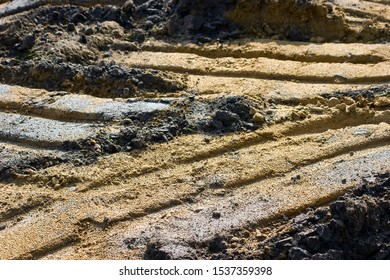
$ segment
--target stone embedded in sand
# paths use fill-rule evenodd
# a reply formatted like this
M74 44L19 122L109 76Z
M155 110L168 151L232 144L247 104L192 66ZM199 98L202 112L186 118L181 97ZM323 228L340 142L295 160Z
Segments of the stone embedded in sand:
M375 100L374 105L376 107L380 107L378 108L390 106L390 98L388 97L383 97L385 96L381 97L380 97Z
M25 50L32 49L35 44L35 39L34 35L30 34L28 35L26 35L23 39L21 44L21 48Z
M357 108L357 104L355 103L353 104L351 104L351 105L347 107L347 112L349 113L356 112Z
M340 104L340 100L337 98L333 97L329 99L328 104L329 107L334 107L339 104Z
M354 99L351 99L353 98L346 96L348 97L344 97L343 102L347 105L351 105L355 103Z
M341 103L337 105L334 107L340 111L345 112L347 107L345 103Z
M300 116L299 112L293 111L291 114L291 118L293 121L297 121L301 119L301 114Z
M253 117L252 116L252 121L255 123L261 124L265 122L265 118L262 114L258 113L255 113Z
M221 213L219 212L213 212L212 214L212 218L216 219L220 219L221 217Z

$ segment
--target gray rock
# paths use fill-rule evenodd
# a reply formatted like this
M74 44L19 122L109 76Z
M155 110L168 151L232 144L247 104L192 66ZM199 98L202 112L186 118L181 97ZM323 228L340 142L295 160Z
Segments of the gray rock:
M314 255L313 254L313 259L316 260L339 260L343 259L343 252L338 250L331 249L326 252L327 253L320 254L322 253L318 253Z
M307 251L299 247L294 247L289 250L289 258L294 260L298 260L307 259L311 257L311 254Z
M186 15L183 20L184 22L184 27L185 29L195 31L200 29L204 23L204 17L202 16Z
M124 96L128 96L130 92L130 89L126 87L127 88L123 88L122 93Z
M129 0L125 2L122 7L122 10L127 13L133 13L135 11L136 7L133 0Z
M307 243L308 248L313 250L318 251L320 247L321 244L318 236L312 236L308 237L306 241Z
M86 35L89 36L94 34L94 32L93 28L89 27L84 31L85 36Z
M148 244L144 257L151 260L173 260L177 259L184 260L192 260L196 258L192 248L179 244L165 244L163 245L158 242L153 242Z
M22 41L21 48L25 50L33 48L33 47L35 44L35 39L34 35L30 34L26 36L25 36Z
M228 127L234 124L239 122L240 120L237 114L233 113L229 111L224 110L220 110L216 112L215 116L215 120L221 121L223 125L223 126Z
M283 249L292 247L293 242L293 238L291 237L287 237L289 238L285 238L275 243L275 247L278 249Z
M331 241L333 234L332 236L332 231L330 230L328 226L324 225L319 225L316 230L317 233L319 237L326 241Z

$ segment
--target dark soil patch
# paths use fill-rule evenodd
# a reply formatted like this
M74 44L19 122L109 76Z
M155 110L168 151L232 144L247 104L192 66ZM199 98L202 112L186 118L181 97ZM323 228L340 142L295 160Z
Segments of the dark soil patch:
M280 231L270 237L260 236L255 236L245 229L233 237L224 237L225 247L217 252L208 252L201 254L201 258L222 259L326 259L334 260L351 259L390 259L390 172L385 172L365 179L361 185L349 191L328 206L315 209L297 216L276 226ZM247 248L245 243L252 244L251 250Z
M131 68L110 63L106 63L103 61L97 65L82 65L63 61L63 59L60 58L56 59L48 59L21 61L15 60L4 60L0 66L0 81L6 83L46 89L47 90L60 90L71 91L75 93L85 93L100 97L135 97L137 92L148 91L157 91L162 93L173 92L184 89L183 85L168 74L155 70L147 70Z

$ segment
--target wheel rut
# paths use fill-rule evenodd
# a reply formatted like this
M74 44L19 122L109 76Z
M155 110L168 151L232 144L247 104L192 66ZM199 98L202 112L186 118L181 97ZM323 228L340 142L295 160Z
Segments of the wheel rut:
M334 39L312 35L306 42L288 40L292 35L285 30L277 37L265 36L276 28L266 16L261 27L253 22L257 37L242 27L243 35L225 40L204 34L199 38L180 31L166 6L152 6L148 9L123 5L125 1L78 1L66 1L66 5L59 1L0 1L0 38L3 42L0 51L0 259L145 259L163 256L173 259L212 258L216 256L230 257L232 237L249 232L248 236L272 232L288 218L331 204L340 196L359 188L372 178L389 171L390 145L390 53L388 43L381 41L387 33L382 27L390 21L388 1L339 1L327 4L327 14L320 17L317 23L342 16L342 38ZM250 3L243 1L228 13L235 25L246 22L240 15ZM148 30L144 18L159 10L161 21ZM310 8L320 14L324 12L321 5ZM160 5L163 1L147 1L145 5ZM218 252L211 252L216 245L222 245ZM211 28L207 21L202 28ZM290 0L281 5L290 6Z

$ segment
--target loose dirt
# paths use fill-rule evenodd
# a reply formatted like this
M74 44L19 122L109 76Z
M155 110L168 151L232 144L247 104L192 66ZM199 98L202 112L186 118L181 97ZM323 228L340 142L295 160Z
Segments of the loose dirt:
M390 1L265 1L261 0L201 1L176 0L172 1L19 1L0 1L0 220L0 259L389 259L390 61Z

